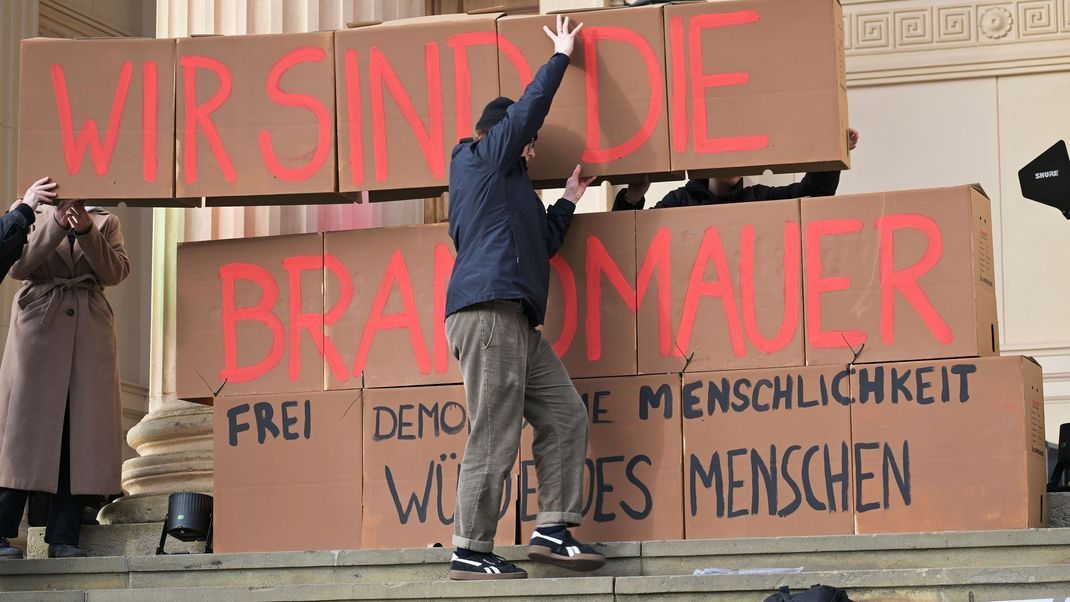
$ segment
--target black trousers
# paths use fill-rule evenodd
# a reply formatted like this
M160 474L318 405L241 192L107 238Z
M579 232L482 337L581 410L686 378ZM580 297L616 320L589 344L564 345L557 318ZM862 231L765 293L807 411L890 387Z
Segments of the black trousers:
M87 497L71 495L70 486L70 443L69 404L64 419L57 493L51 496L45 536L46 543L60 545L78 545L80 530ZM0 537L9 538L17 537L28 497L30 492L12 489L0 488Z

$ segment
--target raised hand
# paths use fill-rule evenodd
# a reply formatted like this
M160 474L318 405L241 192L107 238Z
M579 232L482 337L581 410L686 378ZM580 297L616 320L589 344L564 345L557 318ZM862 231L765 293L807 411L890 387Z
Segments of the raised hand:
M588 187L595 179L595 177L583 178L580 177L581 166L577 164L573 172L566 182L565 191L562 198L575 204L580 200Z
M642 180L638 182L628 184L625 195L626 201L632 205L636 205L640 203L648 190L650 186L650 180L648 176L644 176Z
M570 57L574 49L574 44L576 35L583 26L583 22L579 24L569 33L570 18L559 14L556 19L556 34L549 27L543 26L545 34L552 40L554 44L555 53L560 53Z
M22 198L22 202L28 205L31 209L36 210L41 201L50 202L55 199L56 195L55 189L57 184L51 181L49 177L44 177L33 183L27 190Z
M82 235L87 234L92 226L92 219L86 210L82 201L77 201L70 204L66 211L67 220L70 228L74 230L76 234Z

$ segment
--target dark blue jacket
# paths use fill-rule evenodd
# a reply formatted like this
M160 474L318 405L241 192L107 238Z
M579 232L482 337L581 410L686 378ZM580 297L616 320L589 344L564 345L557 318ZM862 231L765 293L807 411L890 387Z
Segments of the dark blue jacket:
M35 222L35 212L28 205L21 203L14 209L0 217L0 281L5 277L12 266L21 256L23 248L27 241L30 228Z
M532 325L542 324L545 316L549 284L549 260L562 245L574 211L574 203L560 199L547 210L536 194L521 155L524 147L537 135L570 61L564 54L555 54L538 72L517 102L508 107L506 117L491 128L482 140L463 139L453 150L449 178L449 229L457 254L446 298L446 316L472 305L493 300L519 300Z
M836 193L840 177L840 171L807 173L801 181L784 186L755 185L744 187L741 180L728 194L721 196L714 195L710 189L708 179L693 179L688 181L686 185L668 193L654 208L660 208L694 206L809 197L831 196ZM630 205L625 198L626 190L622 188L614 200L613 211L642 209L646 202L645 196L638 205Z

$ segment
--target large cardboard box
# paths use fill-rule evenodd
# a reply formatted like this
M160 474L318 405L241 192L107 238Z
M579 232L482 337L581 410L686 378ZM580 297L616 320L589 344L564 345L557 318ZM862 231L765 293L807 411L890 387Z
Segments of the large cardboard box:
M213 397L259 395L323 390L324 357L323 346L333 350L333 342L324 339L323 320L323 238L319 233L181 244L178 249L177 302L177 394L180 399L210 403Z
M335 160L333 32L316 33L197 37L178 40L176 176L179 196L205 196L209 205L349 202L354 199L335 194Z
M93 204L170 205L194 204L194 199L174 200L174 112L175 40L82 40L28 39L21 42L19 103L18 190L2 191L6 195L20 194L36 180L47 175L57 182L59 197L90 199Z
M845 366L829 366L685 374L680 402L684 437L684 504L685 530L687 539L742 537L851 534L854 530L850 374Z
M461 382L459 368L445 337L444 322L446 292L454 261L453 244L449 237L447 224L325 233L326 273L325 327L327 338L336 344L337 353L324 365L327 389L360 388L362 381L366 387L390 387Z
M856 532L865 533L988 530L1042 527L1046 524L1046 456L1042 368L1031 359L1019 356L858 365L852 379L853 404L851 418L854 443Z
M549 339L573 378L634 375L637 371L636 338L636 297L635 231L636 211L578 215L573 218L564 244L551 261L551 275L544 335Z
M665 77L665 44L661 7L650 7L568 12L573 23L584 23L571 58L571 64L555 96L551 110L539 134L536 158L529 167L531 178L540 186L561 186L577 164L582 163L585 175L610 176L611 182L626 181L642 174L654 174L656 178L666 178L669 170L668 119ZM518 100L532 76L553 55L553 45L542 30L543 26L554 28L555 16L505 18L499 21L498 32L508 43L498 58L502 95Z
M354 549L361 546L361 432L362 412L358 392L343 392L219 398L213 407L214 471L214 524L216 553Z
M496 30L496 14L478 15L450 15L399 20L335 33L335 65L337 80L338 183L343 191L368 191L371 201L436 196L447 188L451 151L460 139L469 137L485 103L498 96Z
M990 202L978 185L954 187L806 199L802 201L804 281L806 316L806 361L811 365L999 355L997 323Z
M578 379L574 383L587 408L589 427L588 449L584 474L583 525L572 530L580 540L597 542L683 539L681 452L680 378L674 374L612 378ZM535 526L538 510L538 480L532 452L533 428L526 424L522 440L519 488L522 537L527 537Z
M687 3L665 7L664 14L668 60L669 111L673 170L688 170L690 176L762 174L767 169L780 173L848 169L847 110L842 11L838 0L733 0L707 3Z
M364 434L363 438L364 488L362 541L365 548L390 548L451 546L456 507L456 492L459 472L465 449L469 427L467 407L463 386L454 385L364 390ZM515 544L516 514L515 466L503 483L502 504L495 542L499 544Z
M787 200L702 207L667 209L640 213L635 224L639 291L646 291L639 299L638 324L638 367L640 373L690 372L803 365L804 353L801 299L801 264L799 240L799 201Z

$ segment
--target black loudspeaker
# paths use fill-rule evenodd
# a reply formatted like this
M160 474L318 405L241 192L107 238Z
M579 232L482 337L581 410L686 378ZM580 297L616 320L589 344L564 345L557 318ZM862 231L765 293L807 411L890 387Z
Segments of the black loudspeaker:
M1059 141L1019 171L1019 179L1023 196L1034 201L1056 208L1070 220L1070 158L1065 141Z
M1070 423L1065 423L1060 426L1059 440L1056 458L1056 463L1050 480L1047 487L1047 491L1052 492L1065 492L1070 491Z
M165 550L166 538L170 536L182 542L205 541L206 545L205 553L212 553L213 519L213 498L206 494L187 492L170 494L168 501L168 512L162 529L160 541L156 555L167 555Z

